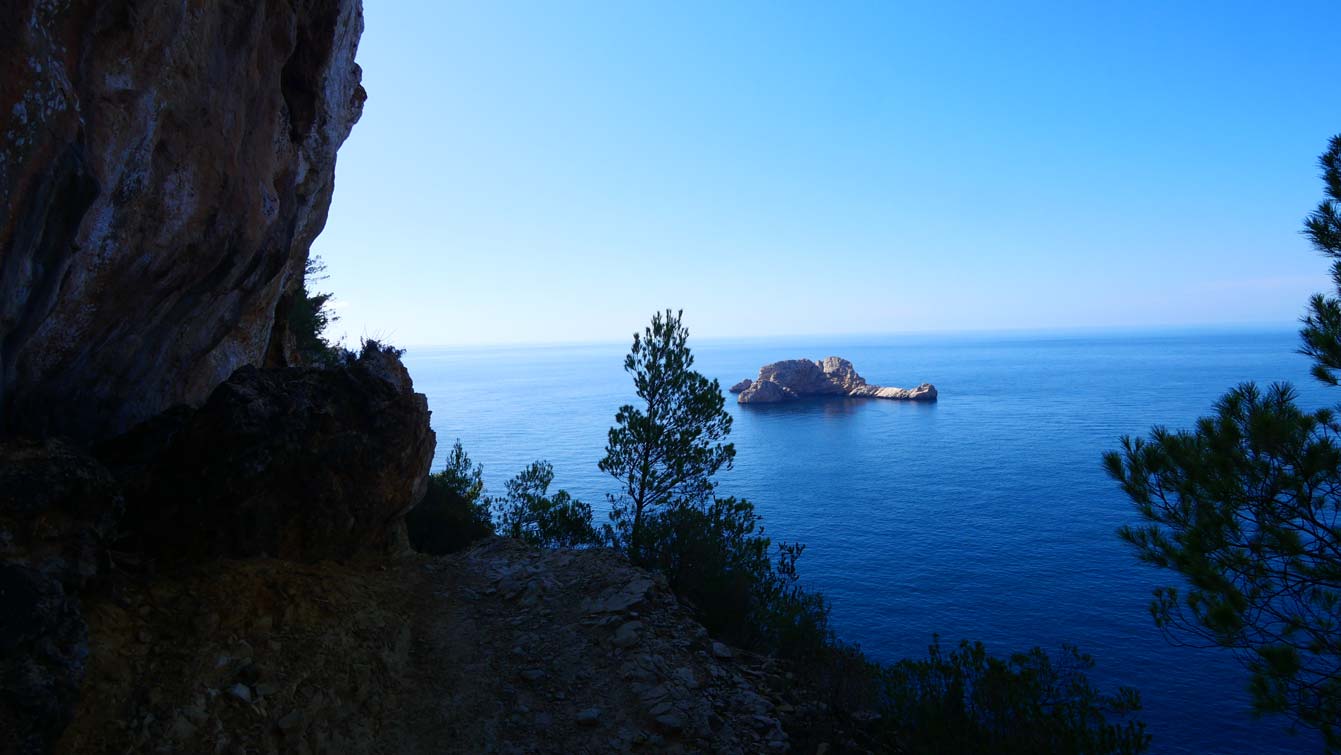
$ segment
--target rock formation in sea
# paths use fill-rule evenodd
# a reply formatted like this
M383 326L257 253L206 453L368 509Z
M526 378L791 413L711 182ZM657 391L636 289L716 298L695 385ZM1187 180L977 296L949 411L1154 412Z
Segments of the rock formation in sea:
M870 385L856 371L849 360L831 356L821 361L801 359L780 361L761 367L757 378L742 380L729 390L738 394L738 403L772 403L827 396L865 397L928 402L937 400L937 390L931 383L923 383L911 389Z
M309 246L325 224L333 188L336 152L360 116L365 98L355 54L363 23L360 0L257 3L15 0L5 5L0 43L0 431L66 435L82 441L109 437L178 403L198 403L242 365L279 366L294 362L287 313L302 277Z

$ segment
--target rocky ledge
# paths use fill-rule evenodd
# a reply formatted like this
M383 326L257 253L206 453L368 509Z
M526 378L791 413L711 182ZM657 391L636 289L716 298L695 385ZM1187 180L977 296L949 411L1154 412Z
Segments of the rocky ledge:
M780 361L763 366L755 380L745 379L732 386L729 391L738 394L738 403L773 403L825 396L865 397L926 402L937 401L937 389L931 383L923 383L911 389L871 385L856 372L850 361L832 355L822 361L814 361L803 359Z
M406 551L403 516L423 496L435 442L425 396L416 392L395 350L371 344L359 355L331 368L243 368L215 390L201 408L177 407L90 451L58 439L0 438L0 755L51 752L71 721L79 732L65 752L194 752L265 751L252 734L232 732L233 750L140 739L104 723L121 721L128 699L154 698L169 677L184 683L201 678L215 645L238 633L219 618L323 599L316 579L291 579L272 591L244 579L242 587L229 587L231 576L259 557L281 574L305 575L311 563L379 561ZM338 656L354 673L380 655L315 633L287 646L291 656ZM127 618L125 596L142 589L162 612L162 624L146 605ZM195 711L182 718L155 718L180 733L203 723ZM126 644L137 638L146 664L126 666ZM170 701L192 700L198 691L172 690ZM216 593L212 614L199 614L200 601ZM160 589L179 583L191 574L187 594ZM87 673L116 679L115 694ZM188 658L199 665L164 666L173 657ZM76 709L103 706L93 720ZM284 752L332 751L316 745ZM303 676L269 680L298 685ZM389 601L365 610L391 612Z
M326 561L309 564L273 559L222 560L201 568L122 580L117 591L103 591L87 599L88 631L96 648L74 722L54 748L57 753L192 752L319 753L665 753L870 752L861 725L850 723L784 662L725 646L711 639L658 575L638 569L608 550L543 550L506 538L490 538L467 552L441 557L409 555L363 566Z

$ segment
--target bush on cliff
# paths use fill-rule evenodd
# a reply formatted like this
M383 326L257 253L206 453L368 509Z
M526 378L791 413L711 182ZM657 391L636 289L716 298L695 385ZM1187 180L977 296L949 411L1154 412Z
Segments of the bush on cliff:
M329 305L334 295L328 292L312 292L313 284L325 279L325 263L318 257L312 256L305 262L304 275L300 289L295 295L289 311L288 326L294 337L297 351L306 363L319 366L335 364L341 360L346 351L338 345L331 343L324 334L329 325L338 320L338 316L332 312Z
M497 534L518 538L533 544L551 547L568 547L597 544L601 538L594 527L591 507L562 489L549 496L548 489L553 479L553 467L548 461L535 461L506 484L506 495L500 499L493 499L492 505L497 510Z
M405 518L411 545L419 552L439 555L457 551L480 539L493 533L489 501L484 495L483 470L480 465L474 465L458 439L448 455L444 469L429 476L427 491L423 499Z
M797 582L796 562L805 546L783 543L774 551L771 539L765 536L760 517L749 500L716 497L702 507L681 507L649 520L645 565L665 573L673 590L696 609L697 614L710 633L740 647L764 650L792 659L813 658L829 643L828 607L821 595L803 590Z
M1056 754L1107 753L1123 755L1145 752L1150 740L1142 724L1127 717L1140 708L1139 695L1132 689L1121 687L1115 695L1104 695L1090 685L1084 673L1094 666L1090 657L1067 645L1059 656L1051 656L1039 648L1004 659L989 655L982 644L964 641L947 655L936 638L926 659L901 661L883 670L886 700L884 713L898 723L899 739L911 752L958 753L1052 753ZM1108 723L1107 716L1116 716L1120 723Z

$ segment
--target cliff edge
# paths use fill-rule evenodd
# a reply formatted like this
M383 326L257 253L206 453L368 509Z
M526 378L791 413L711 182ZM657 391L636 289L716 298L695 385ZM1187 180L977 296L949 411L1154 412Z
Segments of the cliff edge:
M0 36L0 432L68 436L83 441L107 438L178 403L197 404L241 365L278 366L294 362L286 312L302 277L309 246L325 224L333 188L336 152L361 114L365 95L354 58L363 24L360 0L303 0L269 3L193 3L117 0L21 1L7 4Z

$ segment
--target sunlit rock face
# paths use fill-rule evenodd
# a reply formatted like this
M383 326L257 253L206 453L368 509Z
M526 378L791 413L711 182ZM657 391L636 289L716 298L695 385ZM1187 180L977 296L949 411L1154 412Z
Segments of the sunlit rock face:
M831 396L866 397L918 401L937 401L937 390L927 382L910 389L870 385L856 371L849 360L831 356L821 361L813 361L802 359L781 361L762 366L755 380L743 380L731 388L732 393L738 393L738 403L774 403L814 397Z
M262 3L147 0L16 0L8 5L0 29L0 380L0 432L61 433L86 441L110 436L179 402L197 404L240 365L286 365L293 360L286 326L288 303L299 283L310 244L324 226L333 186L336 152L361 114L365 95L354 58L363 23L360 0L282 0Z

